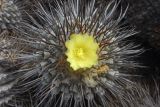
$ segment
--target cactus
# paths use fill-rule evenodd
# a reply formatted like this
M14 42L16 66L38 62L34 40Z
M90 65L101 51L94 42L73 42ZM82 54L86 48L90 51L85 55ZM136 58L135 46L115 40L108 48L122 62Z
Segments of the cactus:
M19 45L21 50L17 49L17 53L16 60L21 62L20 68L15 72L21 72L25 73L20 78L14 90L18 87L19 92L28 91L33 91L35 94L36 106L44 107L45 106L49 107L53 106L59 107L66 106L84 107L82 106L94 107L92 106L100 107L124 105L125 102L121 103L122 97L125 93L126 88L135 84L127 78L131 76L129 68L130 69L140 66L131 59L133 57L144 51L133 43L127 42L127 38L137 33L133 28L125 27L121 22L127 10L121 8L120 12L116 11L118 6L119 2L113 1L102 4L96 8L95 1L68 0L64 2L55 2L57 7L54 8L49 4L47 8L39 2L37 3L35 12L36 18L29 15L30 21L26 21L20 22L19 31L22 35L15 39L15 41L19 41ZM67 49L69 49L80 41L87 41L76 46L84 52L85 60L78 65L72 66L73 62L82 60L74 56L74 47L72 52L67 54ZM82 63L89 64L88 59L93 53L87 49L94 48L98 43L98 48L95 48L94 54L97 63L91 64L86 66ZM92 46L89 45L88 41L95 41L96 44ZM75 43L72 39L71 35L75 35ZM90 38L90 40L82 40L83 36L85 38ZM74 60L67 60L67 56ZM77 39L79 34L81 37ZM114 104L112 100L116 100Z
M121 8L121 1L117 0L104 1L102 2L94 0L55 0L33 1L33 5L27 0L25 4L24 1L6 0L1 0L0 3L0 79L0 106L5 107L75 107L131 107L148 106L146 98L150 100L150 106L157 106L158 98L154 101L151 102L152 98L146 89L136 85L135 81L132 81L138 76L134 74L134 69L142 66L139 63L135 61L135 58L144 51L140 46L128 40L138 33L134 29L126 24L124 18L129 6ZM29 6L26 10L21 9L22 6ZM24 18L23 13L25 11L27 14ZM27 11L29 10L33 12L31 13ZM29 7L33 7L31 10Z
M21 13L18 7L15 2L15 0L0 0L0 28L3 29L10 28L14 26L18 23L19 23L22 17L21 18Z

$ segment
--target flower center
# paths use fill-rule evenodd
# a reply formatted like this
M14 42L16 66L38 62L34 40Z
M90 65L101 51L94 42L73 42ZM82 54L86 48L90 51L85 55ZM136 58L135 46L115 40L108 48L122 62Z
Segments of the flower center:
M75 55L79 58L84 58L84 53L85 55L84 50L83 48L79 48L75 50Z

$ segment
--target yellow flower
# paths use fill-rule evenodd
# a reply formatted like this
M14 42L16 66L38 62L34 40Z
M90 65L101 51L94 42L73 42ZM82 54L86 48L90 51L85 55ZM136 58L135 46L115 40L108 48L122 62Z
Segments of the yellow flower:
M93 36L91 36L87 34L73 34L70 36L70 40L66 41L65 46L66 44L67 52L66 50L67 60L70 64L70 66L74 69L72 70L77 70L81 68L89 68L98 63L98 57L97 53L98 47L99 49L98 43L95 42Z

